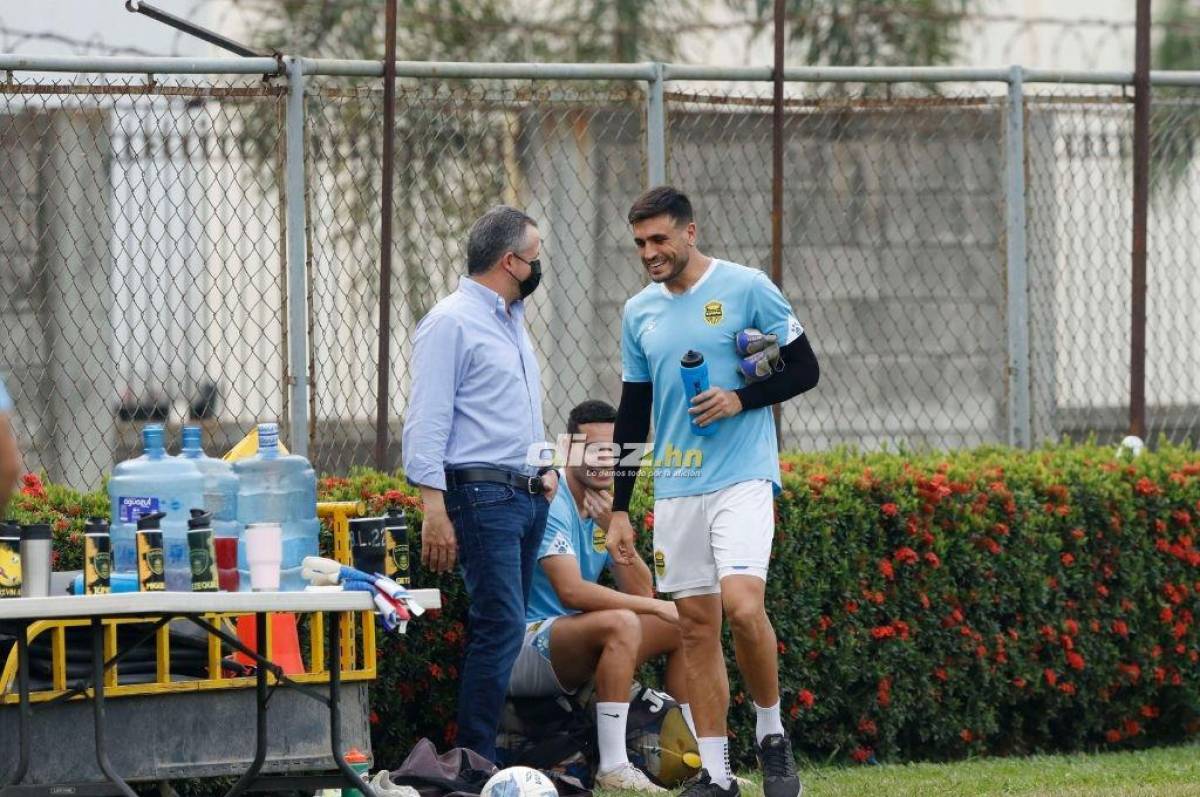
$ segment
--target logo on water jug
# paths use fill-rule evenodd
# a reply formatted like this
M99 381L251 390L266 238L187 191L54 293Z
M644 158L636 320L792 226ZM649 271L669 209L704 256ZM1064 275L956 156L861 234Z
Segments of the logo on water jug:
M136 523L141 516L158 512L160 505L159 499L154 497L118 497L118 520L123 523Z

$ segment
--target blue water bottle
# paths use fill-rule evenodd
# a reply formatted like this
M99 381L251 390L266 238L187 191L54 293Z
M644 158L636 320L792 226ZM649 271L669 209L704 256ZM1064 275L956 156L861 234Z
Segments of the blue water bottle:
M680 368L684 386L686 408L690 410L692 398L710 388L708 370L702 354L690 349L681 359ZM717 420L704 427L698 426L695 415L690 415L690 423L692 432L701 436L710 436L716 432Z

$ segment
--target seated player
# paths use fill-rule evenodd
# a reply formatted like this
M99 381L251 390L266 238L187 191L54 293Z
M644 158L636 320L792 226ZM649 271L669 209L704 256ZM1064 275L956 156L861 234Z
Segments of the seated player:
M652 576L647 564L638 557L629 565L614 565L606 549L606 529L610 518L613 457L601 447L612 442L616 409L604 402L593 400L581 403L570 412L567 426L572 439L558 493L551 505L527 609L527 633L510 681L509 696L534 697L571 694L595 678L599 763L596 785L600 788L656 793L665 791L629 762L626 750L626 725L632 681L636 668L652 657L667 655L666 690L680 703L688 724L692 729L676 610L671 602L653 598ZM611 570L618 590L596 583L606 567Z

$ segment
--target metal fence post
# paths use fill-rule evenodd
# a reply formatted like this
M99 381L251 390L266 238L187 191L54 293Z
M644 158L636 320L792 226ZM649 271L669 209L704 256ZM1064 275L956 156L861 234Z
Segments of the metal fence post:
M664 64L654 63L654 75L649 84L647 104L647 177L649 186L666 184L666 120L664 94Z
M286 211L288 348L289 432L289 440L293 453L308 457L308 416L309 400L306 262L307 253L305 197L305 91L303 67L300 58L290 58L287 67L289 87L286 114Z
M1007 311L1008 373L1008 437L1010 445L1026 448L1032 445L1031 422L1031 396L1028 269L1026 233L1025 137L1023 80L1025 71L1019 66L1013 66L1009 72L1006 132L1007 182L1006 201Z

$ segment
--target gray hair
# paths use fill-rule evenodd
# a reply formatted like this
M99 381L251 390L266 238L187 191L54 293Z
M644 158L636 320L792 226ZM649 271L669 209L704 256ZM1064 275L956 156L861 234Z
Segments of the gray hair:
M467 269L469 275L477 275L486 272L506 253L510 251L516 252L524 247L527 226L537 226L535 221L524 213L512 207L504 205L497 205L489 210L472 225L467 242Z

